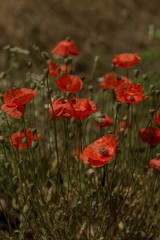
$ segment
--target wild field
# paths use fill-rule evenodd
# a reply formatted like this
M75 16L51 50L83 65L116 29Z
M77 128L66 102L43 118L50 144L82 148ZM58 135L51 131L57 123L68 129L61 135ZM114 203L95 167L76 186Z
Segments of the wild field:
M6 69L0 73L1 85L0 153L0 212L1 216L0 225L0 239L5 240L67 240L84 239L95 240L160 240L159 180L160 162L160 99L159 72L157 72L157 61L160 53L158 48L150 48L139 53L131 52L113 55L107 68L111 70L100 76L99 57L94 55L90 66L91 71L85 74L77 68L79 60L83 62L79 46L70 38L57 43L51 52L45 52L37 44L27 49L7 45L3 48L7 61Z

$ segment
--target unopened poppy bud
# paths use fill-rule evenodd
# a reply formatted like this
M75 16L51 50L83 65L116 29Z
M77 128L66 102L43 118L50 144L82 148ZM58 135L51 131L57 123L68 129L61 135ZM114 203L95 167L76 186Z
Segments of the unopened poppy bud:
M147 80L148 78L149 77L145 74L142 75L142 76L144 80Z
M93 176L94 178L94 170L93 169L89 169L87 172L87 174L90 180Z
M119 110L121 106L121 102L120 101L116 101L115 103L115 107L117 111Z
M61 70L60 75L61 77L66 73L62 71Z
M127 121L127 116L124 116L123 119L123 121Z
M68 38L67 36L65 40L69 42L70 40L71 42L71 39L68 35Z
M39 144L38 141L32 141L32 147L33 149L37 148Z
M112 134L112 131L110 130L109 129L108 134Z
M58 95L54 95L52 98L52 101L56 101L59 97Z
M69 134L69 139L73 139L75 135L76 134L70 133Z
M88 90L92 92L93 90L93 85L89 85L88 88Z
M49 68L45 68L44 71L45 76L47 77L49 73Z
M48 58L49 60L49 54L47 52L43 51L42 50L41 55L42 57L47 60Z
M101 148L101 153L104 155L106 155L107 151L107 149L105 148Z
M160 93L160 89L156 89L155 92L156 95L159 95Z
M99 60L99 56L98 55L94 57L94 61L96 64Z
M53 88L50 88L49 90L49 94L52 94L53 90Z
M14 184L15 183L18 183L18 179L19 180L17 176L16 175L13 179Z
M121 128L120 131L120 133L123 133L125 129L126 128Z
M152 108L150 109L149 110L150 114L153 116L155 112L155 110L156 109Z
M36 83L34 82L35 83L31 83L31 89L33 89L33 91L36 87Z
M4 141L5 141L3 136L0 136L0 143L2 143L3 145Z
M112 71L116 70L115 69L115 66L112 62L111 67Z
M65 99L65 97L63 96L61 97L60 98L61 102L63 103Z
M72 57L68 57L64 59L65 64L68 65L72 63L73 59Z
M98 125L102 125L104 122L102 118L95 118L95 120Z
M27 143L28 141L26 137L24 137L22 141L22 143Z
M61 71L61 67L57 67L58 72L60 73Z
M160 159L160 153L157 153L156 156L157 159Z
M32 128L31 130L32 134L36 134L37 132L37 128Z
M120 81L121 79L121 77L119 76L117 76L117 80Z
M28 69L29 68L33 67L32 66L32 62L31 61L27 62Z
M137 78L139 74L139 69L135 69L134 72L135 77Z
M89 97L88 99L92 101L93 101L93 97Z
M3 47L3 50L9 50L11 46L9 45L7 45Z
M0 73L0 79L1 79L5 78L7 74L6 73L5 71L4 71Z
M41 83L42 85L45 79L45 75L41 75L41 76L40 80L41 78Z

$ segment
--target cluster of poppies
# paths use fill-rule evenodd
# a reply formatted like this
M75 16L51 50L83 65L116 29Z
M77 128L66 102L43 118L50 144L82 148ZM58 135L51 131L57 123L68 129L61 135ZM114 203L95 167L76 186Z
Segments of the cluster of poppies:
M83 81L78 76L71 74L75 71L71 65L72 64L62 65L54 61L49 61L49 75L55 78L55 83L63 92L65 95L69 90L72 93L71 98L67 98L62 97L52 102L52 104L49 109L50 115L51 113L50 119L59 118L64 118L62 119L73 117L79 120L83 120L92 114L98 111L94 102L86 98L76 98L75 92L80 91L83 86ZM117 100L122 103L135 104L149 97L144 95L143 88L140 84L133 84L129 78L121 76L121 77L116 73L107 73L103 79L103 83L99 84L100 88L105 88L109 89L114 88L116 94ZM108 134L97 140L84 149L81 156L84 163L90 163L94 167L99 167L111 161L115 156L119 142L116 135ZM4 112L14 118L20 119L24 117L25 109L26 104L31 101L36 94L35 90L24 88L20 89L22 90L14 89L9 90L3 95L4 103L1 107ZM39 134L33 134L30 128L25 128L23 132L14 133L11 137L10 141L16 151L24 148L31 147L33 141L37 140L40 136ZM70 55L79 56L80 52L74 41L68 40L64 40L59 42L52 51L52 54L57 55L65 59ZM121 67L128 68L140 62L140 58L137 53L123 53L125 54L116 55L112 62L116 68ZM139 130L139 136L143 142L146 142L153 146L160 142L160 129L156 127L150 127ZM101 128L114 125L112 119L106 115L100 116L100 121L96 121L95 126ZM122 121L117 128L117 135L126 128L131 128L132 126L126 121ZM160 160L156 159L151 161L151 167L160 170ZM154 122L156 125L160 125L160 112ZM24 139L28 139L25 143Z

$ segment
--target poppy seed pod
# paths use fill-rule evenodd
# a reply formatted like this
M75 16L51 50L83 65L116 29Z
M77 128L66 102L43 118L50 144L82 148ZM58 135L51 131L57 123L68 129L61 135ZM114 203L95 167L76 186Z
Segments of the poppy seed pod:
M49 68L45 68L44 71L45 76L47 77L49 74Z

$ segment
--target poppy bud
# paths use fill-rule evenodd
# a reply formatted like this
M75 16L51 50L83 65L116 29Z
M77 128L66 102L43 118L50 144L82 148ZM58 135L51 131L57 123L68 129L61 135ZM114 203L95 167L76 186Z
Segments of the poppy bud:
M64 59L65 64L68 65L72 63L73 59L72 57L68 57Z
M155 112L155 110L156 109L152 108L150 109L149 110L150 114L153 116Z
M55 95L52 97L52 101L54 101L58 99L60 97L57 95Z
M160 159L160 153L157 153L156 156L156 158Z
M49 73L49 68L45 68L44 71L45 77L47 77Z
M0 143L2 143L2 145L5 141L3 136L0 136Z
M89 85L88 88L88 90L92 92L93 90L93 85Z
M148 78L149 77L145 74L142 75L142 76L144 80L147 80Z
M38 141L33 141L32 144L32 148L35 149L37 148L39 144Z
M50 88L49 90L49 94L52 94L53 90L53 88Z
M0 73L0 79L1 79L5 78L7 74L6 75L6 71L5 73L4 71Z
M159 95L160 93L160 89L156 89L155 92L156 95Z
M65 99L65 97L63 96L61 97L60 98L61 102L63 103Z
M73 139L75 135L74 133L69 133L69 139Z
M102 125L104 122L102 118L95 118L95 120L98 125Z
M68 38L67 36L65 40L69 42L70 40L71 42L71 39L68 35Z
M72 91L68 90L66 94L67 98L70 98L72 95Z
M40 51L40 48L38 46L34 45L31 47L36 51Z
M92 101L93 101L93 97L89 97L88 99Z
M34 82L35 83L31 83L31 89L33 89L33 91L36 87L36 83Z
M94 170L93 169L89 169L87 172L87 174L89 178L90 179L94 177Z
M98 55L94 57L94 61L96 64L99 60L99 56Z
M135 77L137 78L139 74L139 69L135 69L134 72Z
M112 134L112 131L110 130L106 133L111 134Z
M58 72L60 73L61 71L61 67L57 67Z
M33 67L32 66L32 62L28 61L30 62L27 62L28 69L29 68Z
M37 132L37 128L32 128L31 130L32 134L36 134Z
M3 50L9 50L11 46L9 45L7 45L3 47Z
M115 66L112 62L111 67L112 71L116 70L115 69Z
M19 180L17 176L16 175L13 179L14 184L15 183L18 183L18 179Z
M101 151L102 155L106 155L107 151L107 149L103 147L102 149L101 147Z
M28 141L26 137L24 137L22 141L22 143L27 143Z
M42 50L41 55L42 57L47 60L48 58L49 60L49 54L47 52L43 51Z
M124 116L123 119L123 121L127 121L127 116Z

